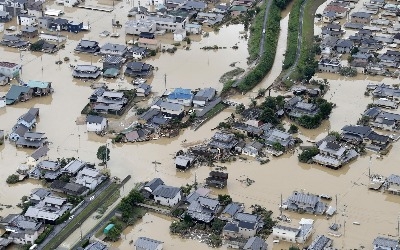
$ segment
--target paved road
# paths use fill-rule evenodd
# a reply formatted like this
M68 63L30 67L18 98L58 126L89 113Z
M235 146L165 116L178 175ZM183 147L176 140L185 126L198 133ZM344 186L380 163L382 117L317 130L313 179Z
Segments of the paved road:
M301 50L302 42L302 31L303 23L304 9L307 2L307 0L304 0L304 1L300 9L299 22L300 24L298 34L298 44L297 48L295 61L294 63L289 69L285 75L284 74L283 80L287 79L292 73L297 66L298 64Z
M267 24L268 16L271 4L272 4L273 0L268 0L264 17L263 27L263 31L267 29ZM265 35L267 35L263 32L262 33L262 37L260 42L259 57L259 59L264 52Z
M51 239L64 229L64 227L68 225L72 220L68 220L56 226L55 226L52 232L38 247L38 249L42 249L48 244ZM74 214L78 214L82 212L90 203L90 197L86 197L82 206L75 211ZM107 180L95 193L90 196L94 196L92 195L98 196L102 191L103 193L104 189L108 187L112 182L109 180Z

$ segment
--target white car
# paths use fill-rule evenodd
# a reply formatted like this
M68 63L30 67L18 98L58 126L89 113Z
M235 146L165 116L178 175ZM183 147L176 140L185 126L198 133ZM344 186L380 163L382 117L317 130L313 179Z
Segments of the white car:
M89 200L92 201L95 197L96 196L91 196Z
M69 220L72 220L74 217L74 215L71 215L69 218Z

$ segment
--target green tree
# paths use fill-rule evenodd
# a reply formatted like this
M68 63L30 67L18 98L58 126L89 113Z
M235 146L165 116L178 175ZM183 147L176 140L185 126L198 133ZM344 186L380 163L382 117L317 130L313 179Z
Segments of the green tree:
M317 147L310 147L312 148L304 149L302 153L298 155L298 160L303 163L308 163L309 159L310 160L319 153L319 151Z
M99 147L97 153L97 158L102 161L103 164L107 164L107 160L108 162L110 159L110 149L105 145L103 145Z
M19 176L15 174L11 174L6 180L6 183L10 184L14 184L18 182L19 182Z
M121 229L119 229L115 226L109 230L106 236L107 239L114 242L120 239L121 233L122 232Z
M327 102L325 102L319 105L319 114L320 114L322 119L327 119L331 113L332 109L332 104Z
M226 224L226 222L219 219L215 219L211 224L211 229L213 233L217 234L221 234L223 229Z
M330 131L328 135L335 136L336 138L336 140L340 140L340 133L336 131L331 131L331 133Z
M232 201L232 197L231 199L230 195L223 195L219 194L218 196L218 200L221 204L222 205L227 205L231 203Z
M274 142L276 143L273 143L272 147L275 151L279 151L283 152L285 150L284 146L283 146L278 142Z
M301 249L295 246L291 246L290 245L289 250L299 250Z
M291 124L289 129L288 132L293 134L298 132L298 127L296 125L292 124Z
M244 112L245 108L244 104L240 103L241 104L237 105L235 109L237 109L234 111L238 114L242 114Z
M279 121L275 115L275 113L272 109L267 107L262 112L259 118L262 122L267 123L271 123L272 125L276 125L280 122Z

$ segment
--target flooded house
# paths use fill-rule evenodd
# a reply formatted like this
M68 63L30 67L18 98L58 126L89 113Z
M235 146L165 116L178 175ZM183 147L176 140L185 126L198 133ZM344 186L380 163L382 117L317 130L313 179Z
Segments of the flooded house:
M31 155L27 157L27 162L25 163L29 166L35 167L38 163L40 163L42 159L46 157L49 150L49 149L46 145L44 146L43 146L34 151Z
M12 16L6 11L0 11L0 22L2 23L6 23L12 20Z
M194 107L202 107L206 106L207 103L214 99L214 98L216 94L216 90L213 88L206 88L202 89L195 94L193 98L193 103Z
M28 26L22 26L21 29L21 36L29 39L34 38L38 36L38 29L36 27Z
M37 22L38 20L38 27L42 29L49 30L50 28L50 26L54 19L53 17L43 16L39 17L38 16Z
M149 85L145 83L140 83L136 88L136 95L139 97L144 97L148 96L151 92L152 87Z
M167 15L151 13L147 14L148 13L141 13L136 15L135 18L137 20L143 19L146 20L154 21L156 24L156 29L159 30L164 30L168 32L172 32L176 30L177 29L183 29L188 21L188 17L189 13L185 11L179 10L175 11L169 11ZM184 4L184 2L181 3Z
M318 114L319 110L316 104L312 103L304 102L301 98L295 97L290 100L290 101L286 103L285 108L286 112L290 118L294 119L299 118L305 115L313 117Z
M183 196L181 188L164 185L160 185L151 193L154 197L155 202L162 205L172 207L179 203L182 200Z
M21 67L21 65L15 63L5 62L0 62L0 75L7 77L10 79L12 79L20 75Z
M146 183L145 184L143 188L142 187L141 192L144 197L148 199L153 199L153 193L160 185L164 185L164 182L159 178L155 178L150 181Z
M202 30L202 25L195 23L189 23L185 25L185 30L188 32L192 34L201 34Z
M108 245L105 244L105 243L98 241L92 241L94 242L90 242L83 250L107 250L109 249Z
M37 17L26 14L19 14L21 15L17 15L17 24L23 26L34 26L32 25L36 24L36 18Z
M72 75L74 78L91 79L97 79L101 74L101 70L99 67L92 65L77 65L76 67L75 65L73 72L72 71Z
M321 72L338 73L341 68L341 64L339 60L335 58L323 58L319 60L318 65L318 70Z
M268 244L261 238L257 236L256 236L248 239L246 243L243 247L243 250L267 250L268 246Z
M226 173L218 171L211 171L206 179L206 184L211 187L219 188L223 188L227 186L228 177L228 173Z
M216 149L220 152L224 152L222 151L228 152L232 151L235 147L238 142L234 134L222 132L216 132L211 139L211 140L208 145L209 147L213 149Z
M159 107L161 112L165 117L176 118L182 118L184 115L184 107L183 105L169 102L161 102Z
M100 51L100 47L98 42L97 41L87 40L81 39L78 44L74 50L75 52L82 53L96 53Z
M221 205L217 199L213 199L208 197L199 196L196 200L192 201L187 209L186 214L187 214L193 219L200 222L209 223L216 217Z
M35 132L27 131L24 135L24 136L19 137L17 141L16 142L16 146L19 147L38 148L42 147L43 146L47 143L47 138L44 133Z
M163 248L163 242L152 239L145 237L139 237L135 242L134 244L135 250L162 250Z
M342 130L341 139L352 144L359 144L363 142L365 138L369 137L368 136L372 131L371 127L367 126L351 125L347 125L342 128Z
M44 227L43 223L35 219L29 218L23 215L17 214L10 214L0 220L0 225L8 234L5 235L5 237L14 243L20 245L33 245L38 237L43 231Z
M88 132L99 132L103 131L107 128L108 122L109 121L105 118L100 116L92 115L87 115L86 120L86 127Z
M30 43L19 36L15 35L3 35L2 39L0 42L1 45L14 48L21 48L29 46Z
M222 234L226 238L230 239L243 238L248 239L255 236L262 228L264 225L264 223L259 215L246 213L242 212L238 212L235 216L234 220L230 221L224 226Z
M62 35L49 33L39 33L39 37L40 39L48 42L61 43L65 42L67 39L67 37Z
M299 223L300 225L299 227L295 227L279 225L274 226L272 234L274 239L276 239L294 243L305 243L311 236L313 232L313 225L314 221L311 219L305 219L303 217Z
M36 169L32 169L29 174L30 179L31 178L38 179L44 179L47 181L51 182L57 179L61 174L61 167L59 163L55 161L43 160L37 164ZM40 174L35 174L38 173Z
M355 150L347 148L343 146L336 142L328 142L324 141L318 148L320 153L312 158L314 162L334 169L338 169L342 166L358 156L358 154Z
M379 249L388 250L394 250L399 249L399 243L397 239L388 238L380 236L379 236L374 239L372 244L374 250L381 250Z
M51 82L29 80L28 82L23 85L26 86L32 89L33 91L33 95L36 96L41 96L50 94L53 92L53 88L52 87Z
M386 180L385 185L384 183L385 190L386 192L397 195L400 195L400 177L399 175L391 174Z
M398 103L394 101L384 98L378 98L380 99L375 99L373 102L373 104L379 107L385 108L396 109L398 108Z
M131 77L137 77L146 78L151 76L153 72L153 66L149 64L141 62L129 62L126 66L126 68L124 74L125 75Z
M80 184L70 182L66 182L59 180L55 180L51 183L50 188L51 190L59 193L74 196L84 196L88 194L90 190L86 187Z
M52 195L47 196L37 204L33 206L28 207L24 215L26 217L33 219L39 220L49 224L55 224L57 219L59 218L69 211L73 206L69 203L68 203L66 198L64 198Z
M294 146L295 142L294 138L288 133L281 131L277 129L273 129L273 130L266 131L263 137L265 140L266 147L273 148L274 144L277 143L278 143L287 150L288 149Z
M400 100L400 89L394 88L389 85L381 84L382 85L378 85L372 92L372 94L374 98L385 98L393 100Z
M156 30L156 25L154 21L148 20L128 20L125 24L125 34L134 35L140 35L140 33L145 32L150 33L154 33Z
M128 54L130 56L126 56L128 57L132 56L131 57L136 60L140 60L146 57L147 51L147 49L146 48L138 47L131 47L130 49L129 47Z
M127 54L128 50L127 46L125 45L109 43L107 43L100 47L100 54L105 55L110 55L123 57Z
M124 110L124 108L128 102L128 99L125 97L123 92L107 91L106 90L102 88L98 88L100 89L96 89L89 99L90 99L90 104L92 108L92 110L98 113L111 114L116 114L121 115Z
M242 154L247 155L253 157L258 157L262 151L262 149L264 146L263 144L257 141L253 141L253 142L246 144L246 145L242 150Z
M312 242L308 247L307 250L320 250L329 249L331 248L333 244L333 240L323 235L318 235Z
M228 204L221 213L219 217L220 220L229 221L235 220L234 219L237 213L242 212L243 212L244 208L243 204L237 203L238 202L233 202L229 204Z
M188 107L192 106L193 96L193 95L190 89L177 88L172 91L172 92L168 94L167 99L167 101L171 103L180 104L184 106Z
M238 122L234 122L231 126L231 128L244 134L250 137L259 137L263 135L264 131L263 129L255 126L244 123Z
M176 168L182 170L186 170L192 166L193 166L194 162L196 158L194 156L188 155L178 155L180 156L176 156L175 160L175 164Z
M125 58L124 58L120 56L106 56L103 60L103 70L106 71L109 69L117 69L119 73L119 71L122 67L125 62Z
M49 27L50 30L59 31L66 31L68 30L68 26L69 20L62 18L55 18L57 19L53 19L50 24Z
M136 44L138 47L147 49L156 51L156 52L160 50L161 46L161 45L160 41L156 39L140 38L139 38Z
M30 88L26 86L12 85L11 86L5 97L6 97L6 104L9 105L14 104L20 102L24 102L31 99L33 95L33 89Z
M84 168L87 164L86 162L79 160L74 160L70 162L65 166L61 169L61 172L70 176L76 176L79 171Z
M327 204L321 201L321 198L317 195L295 191L294 191L284 204L287 205L287 209L296 212L305 212L305 213L321 215L324 214L327 208Z
M67 31L69 32L78 33L84 30L83 26L83 22L75 21L69 21L67 24Z

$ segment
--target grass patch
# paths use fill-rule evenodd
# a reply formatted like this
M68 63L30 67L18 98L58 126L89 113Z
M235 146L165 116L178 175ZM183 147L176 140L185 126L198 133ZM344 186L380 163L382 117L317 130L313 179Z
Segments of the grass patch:
M79 227L79 223L83 222L99 207L104 203L119 189L119 185L112 183L92 201L90 203L82 212L78 214L71 220L67 226L48 242L48 244L43 247L43 250L51 250L55 249L70 235Z
M267 4L267 0L260 6L260 10L256 15L251 26L250 27L250 36L248 42L249 62L251 62L258 58L259 54L260 44L262 36L262 32L264 19L265 12Z
M211 118L218 114L219 113L228 106L226 106L226 105L222 103L218 103L215 107L210 110L205 116L205 118L206 120Z
M105 213L109 206L116 202L120 196L120 193L118 189L117 191L113 193L111 197L104 202L97 210L98 213L102 215Z

